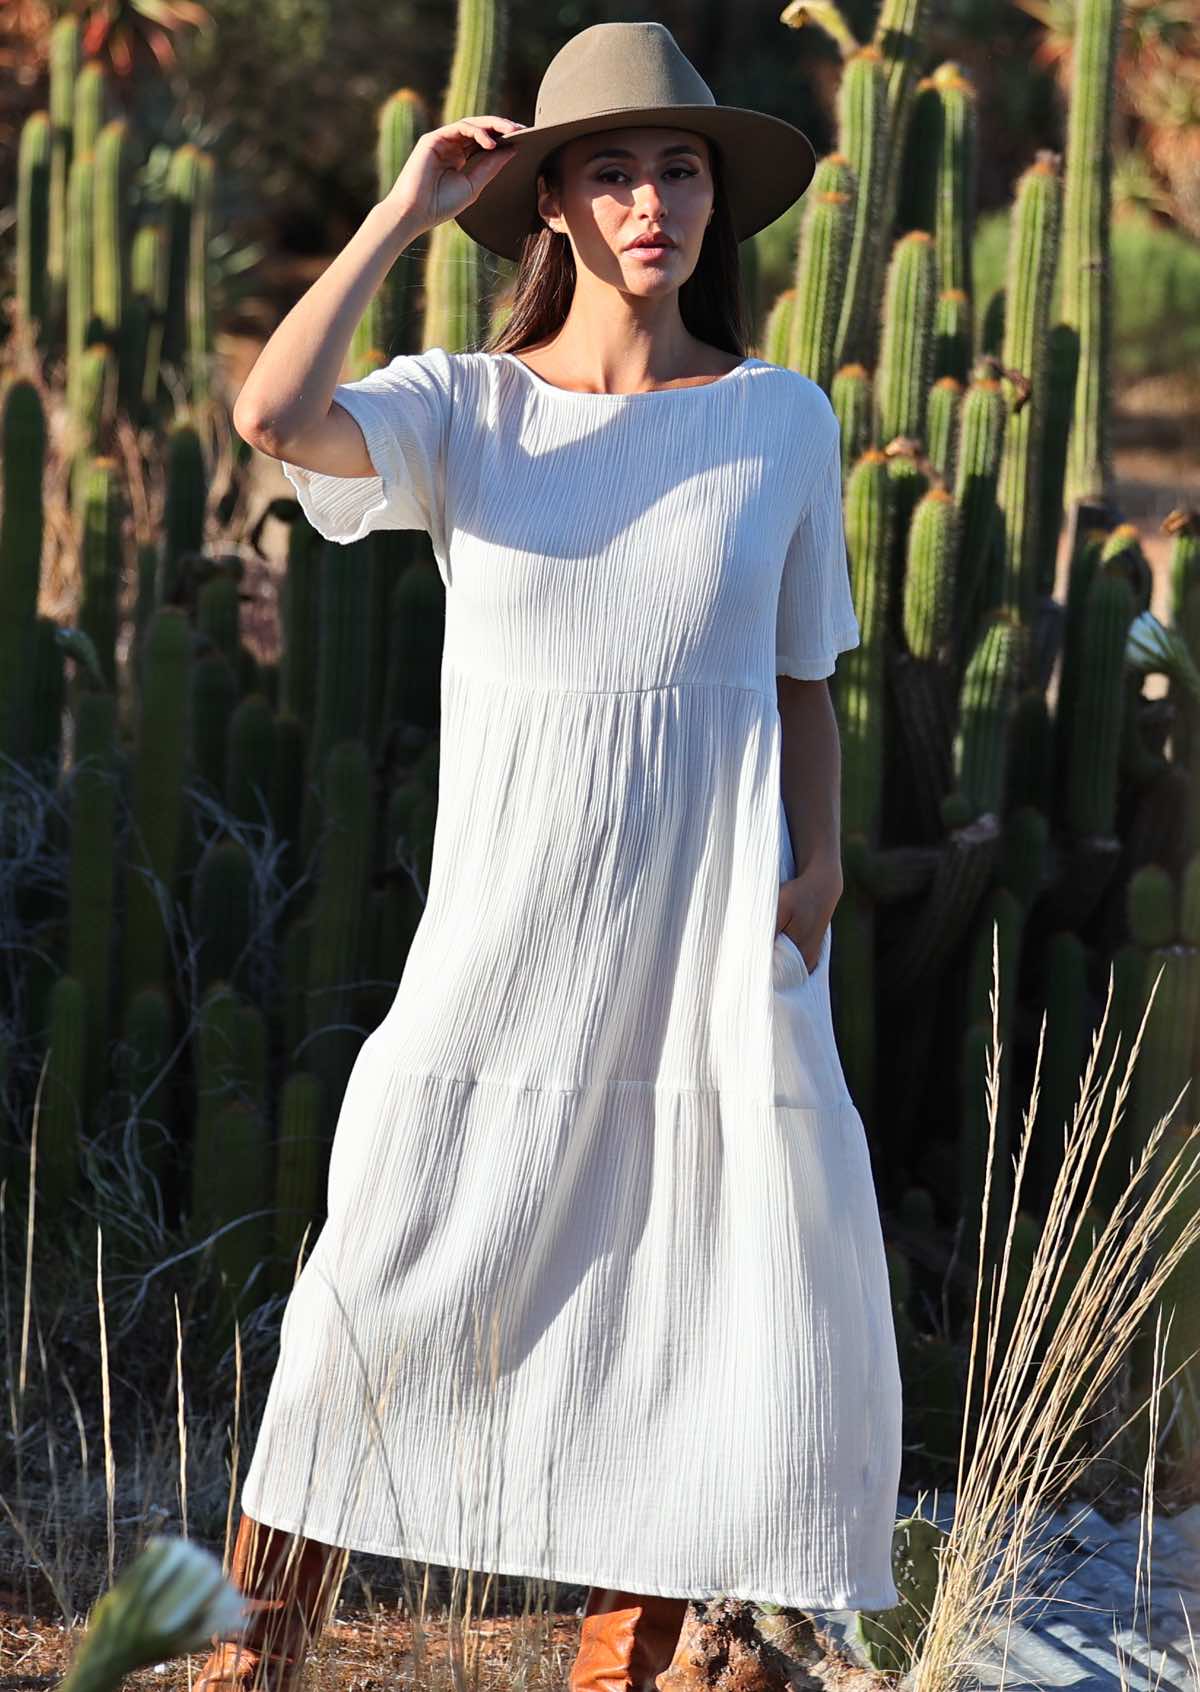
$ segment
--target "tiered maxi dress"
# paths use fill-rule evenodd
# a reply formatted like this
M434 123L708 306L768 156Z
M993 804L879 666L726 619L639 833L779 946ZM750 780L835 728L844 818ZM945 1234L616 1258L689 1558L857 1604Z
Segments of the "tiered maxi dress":
M828 928L811 973L793 940L775 932L779 882L795 872L781 790L776 674L821 679L860 637L847 569L837 417L817 383L755 356L708 384L633 394L577 393L548 383L512 354L430 349L338 387L334 397L360 424L377 476L342 478L284 465L309 522L344 545L380 528L426 529L446 592L438 807L427 899L389 1012L361 1047L341 1105L328 1171L327 1218L284 1309L279 1356L241 1500L256 1520L344 1547L463 1569L682 1597L731 1596L819 1610L894 1605L891 1545L900 1472L901 1386L882 1235L866 1141L834 1044Z

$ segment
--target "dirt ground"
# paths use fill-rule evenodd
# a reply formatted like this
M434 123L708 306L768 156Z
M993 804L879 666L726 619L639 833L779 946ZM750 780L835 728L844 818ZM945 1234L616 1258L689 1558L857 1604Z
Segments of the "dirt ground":
M308 1657L305 1692L387 1692L400 1687L416 1692L510 1692L564 1692L579 1643L580 1618L569 1612L473 1616L466 1626L461 1612L416 1618L401 1605L340 1605ZM667 1692L784 1692L785 1683L794 1692L878 1692L890 1681L858 1665L833 1635L809 1618L800 1618L786 1638L786 1657L730 1646L719 1627L688 1617ZM55 1620L31 1621L0 1604L0 1692L38 1692L56 1686L65 1675L84 1630L81 1624L69 1630ZM176 1658L133 1672L121 1684L129 1692L188 1692L200 1676L206 1659L200 1654Z

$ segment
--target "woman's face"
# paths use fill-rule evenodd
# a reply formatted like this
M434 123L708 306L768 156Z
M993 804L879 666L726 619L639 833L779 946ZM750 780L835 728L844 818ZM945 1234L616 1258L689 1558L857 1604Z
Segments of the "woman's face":
M561 153L562 193L558 200L539 177L538 211L551 227L568 234L578 264L632 293L647 295L678 287L694 270L713 206L714 188L706 137L685 129L644 126L615 129L572 138ZM661 252L640 257L630 246L639 236L661 233L672 243Z

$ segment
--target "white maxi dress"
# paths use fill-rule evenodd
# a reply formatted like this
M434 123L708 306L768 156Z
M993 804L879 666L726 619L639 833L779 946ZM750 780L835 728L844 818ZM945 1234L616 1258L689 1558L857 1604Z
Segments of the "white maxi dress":
M438 806L427 900L389 1012L361 1047L342 1102L329 1164L326 1221L292 1291L241 1507L261 1522L340 1546L443 1566L703 1600L720 1594L812 1609L885 1608L898 1601L890 1555L900 1472L901 1387L880 1220L863 1126L839 1063L830 1008L828 928L814 970L775 925L779 882L795 872L781 790L776 674L821 679L859 638L844 545L838 418L817 383L755 356L709 384L638 394L580 394L547 383L512 353L407 353L334 395L360 424L377 476L342 478L284 465L310 523L341 545L381 528L426 529L446 591Z

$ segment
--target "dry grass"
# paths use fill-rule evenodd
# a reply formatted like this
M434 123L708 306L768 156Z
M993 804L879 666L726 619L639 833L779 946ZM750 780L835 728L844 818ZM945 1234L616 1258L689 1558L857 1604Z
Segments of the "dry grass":
M1165 1225L1196 1177L1200 1125L1172 1131L1180 1142L1168 1158L1162 1144L1177 1116L1175 1107L1155 1124L1119 1203L1094 1241L1057 1322L1048 1322L1103 1163L1118 1128L1159 983L1157 978L1121 1079L1110 1099L1121 1041L1103 1078L1095 1074L1112 1001L1113 977L1110 969L1108 996L1084 1074L1044 1227L1006 1351L996 1366L998 1323L1022 1181L1037 1107L1045 1026L1043 1019L1029 1106L1016 1159L1008 1229L981 1330L982 1274L977 1283L966 1401L979 1391L978 1433L972 1451L960 1446L954 1522L944 1544L937 1589L920 1654L909 1681L912 1692L945 1692L969 1682L980 1646L1000 1644L1032 1605L1034 1568L1061 1539L1040 1531L1044 1518L1064 1507L1096 1450L1081 1452L1078 1436L1122 1366L1135 1333L1154 1312L1165 1282L1182 1257L1200 1243L1200 1204L1168 1247L1162 1245ZM1152 1428L1142 1495L1142 1543L1148 1580L1153 1538L1154 1475L1160 1402L1170 1378L1162 1379L1159 1310L1152 1391L1103 1442L1102 1452L1146 1409ZM998 937L993 929L993 1037L988 1070L989 1152L982 1215L988 1214L999 1092ZM1193 1677L1200 1689L1200 1660L1193 1651ZM1136 1607L1142 1585L1140 1556Z

